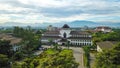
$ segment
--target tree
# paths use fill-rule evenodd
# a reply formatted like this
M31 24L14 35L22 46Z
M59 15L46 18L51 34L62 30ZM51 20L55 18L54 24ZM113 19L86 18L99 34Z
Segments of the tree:
M56 50L60 49L57 47L60 46L56 43L57 44L53 44L53 48Z
M13 63L12 68L78 68L78 66L79 64L75 62L75 60L73 56L73 51L69 49L70 50L66 49L59 51L53 48L49 48L51 49L48 49L43 52L37 57L31 58L27 58L21 62L17 62Z
M29 26L25 29L24 29L20 27L14 27L14 28L13 32L14 36L22 38L23 43L22 41L22 43L23 47L22 45L22 50L25 54L29 54L30 55L31 54L33 50L35 50L39 49L39 48L41 45L40 40L39 42L40 36L39 35L34 33L30 26Z
M68 48L69 50L70 42L70 41L66 41L68 42L66 44Z
M7 55L1 54L0 55L0 67L4 67L8 65L8 59Z
M114 47L112 47L114 48L110 50L106 50L105 52L98 53L96 57L95 63L95 67L98 68L119 68L120 66L120 51L119 46L120 48L120 43L118 44Z
M112 48L115 50L120 51L120 42L114 47Z
M84 61L84 65L88 68L89 68L90 65L89 62L90 53L89 55L90 51L90 46L84 46L83 49L85 53L83 54L84 58L83 56Z
M75 59L74 59L72 50L68 49L70 50L67 49L64 49L60 51L53 49L49 49L45 51L40 55L39 60L40 58L40 64L36 67L39 68L78 68L78 66L79 64L75 62Z
M53 43L53 40L51 39L48 40L49 42L50 47Z
M12 59L19 60L23 59L24 56L22 52L16 52L13 57L15 57Z
M12 47L12 45L10 45L10 41L0 40L0 54L4 54L9 56L7 57L11 57L13 52Z
M13 32L14 36L21 37L23 36L25 32L24 29L17 26L15 28L14 26Z
M112 32L106 33L98 32L93 34L93 40L94 42L105 41L120 41L120 34L119 36L120 32L120 28L119 30L115 30Z
M36 34L41 35L42 33L41 29L40 31L39 29L36 33Z

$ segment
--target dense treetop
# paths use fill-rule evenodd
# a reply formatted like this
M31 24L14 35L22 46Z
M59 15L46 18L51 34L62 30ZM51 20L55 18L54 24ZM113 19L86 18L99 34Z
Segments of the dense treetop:
M107 50L104 52L98 53L96 57L95 66L95 68L120 68L120 43L118 44L114 47L112 48L114 49L108 50Z

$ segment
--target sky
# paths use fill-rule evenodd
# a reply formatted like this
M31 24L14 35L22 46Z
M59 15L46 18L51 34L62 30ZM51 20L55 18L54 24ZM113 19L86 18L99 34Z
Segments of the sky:
M85 20L97 22L115 23L120 22L120 0L0 0L0 23L12 22L27 23L43 23L47 22L52 23L64 22L68 22L78 20Z

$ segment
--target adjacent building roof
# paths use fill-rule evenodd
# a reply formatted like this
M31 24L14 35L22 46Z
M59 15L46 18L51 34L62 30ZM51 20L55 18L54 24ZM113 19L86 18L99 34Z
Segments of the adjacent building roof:
M17 44L21 42L23 40L21 38L13 37L12 35L4 34L0 34L0 39L3 40L9 40L11 45Z
M104 26L98 26L100 27L96 27L96 29L112 29L110 27Z
M48 34L60 34L59 31L48 31L44 33L45 35Z
M104 50L108 49L107 50L112 48L114 45L118 43L119 42L111 41L106 41L102 42L98 42L96 43L98 47L99 45L99 47Z
M57 39L62 37L58 36L43 36L40 38L44 39L53 38L57 38Z
M83 35L88 34L90 33L83 31L71 31L70 34L73 35L78 35L76 34L80 35L83 34L81 35L85 34Z
M12 39L10 43L12 45L20 43L22 40L23 39L17 38L13 39Z

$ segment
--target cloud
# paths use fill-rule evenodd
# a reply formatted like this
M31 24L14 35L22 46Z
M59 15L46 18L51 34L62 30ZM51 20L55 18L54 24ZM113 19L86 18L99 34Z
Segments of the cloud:
M33 22L31 23L38 22L42 23L45 22L56 22L67 21L80 20L84 20L101 21L110 21L114 20L115 21L120 22L120 20L118 20L120 13L120 1L118 0L43 0L45 1L41 0L0 0L0 15L4 16L2 19L0 16L0 20L12 21L19 22Z
M78 9L67 7L63 8L42 8L41 13L46 16L49 17L66 17L78 15L83 13L81 9Z
M18 0L1 0L0 3L10 5L8 6L16 7L29 8L34 8L34 6L33 5L25 4L21 2ZM21 1L22 1L23 0L21 0Z

